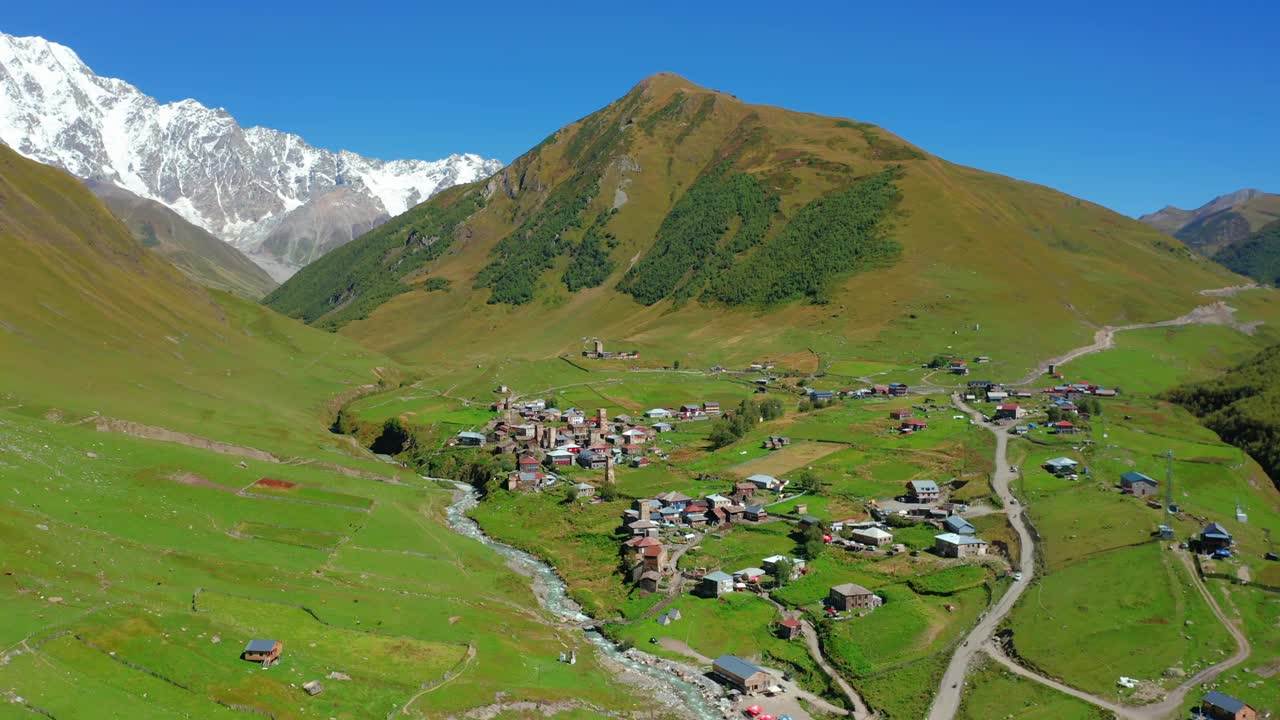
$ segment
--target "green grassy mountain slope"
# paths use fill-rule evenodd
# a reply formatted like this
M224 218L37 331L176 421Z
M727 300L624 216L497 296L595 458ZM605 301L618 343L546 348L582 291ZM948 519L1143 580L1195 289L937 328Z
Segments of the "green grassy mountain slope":
M0 391L15 404L58 411L71 417L100 414L214 436L251 445L270 436L288 445L291 434L263 428L259 419L279 412L280 425L295 428L298 442L313 445L325 423L325 400L352 387L377 381L374 368L391 364L343 338L318 333L238 297L201 288L157 254L148 251L81 183L59 170L29 161L0 147L0 235L7 253L0 275Z
M132 232L143 245L171 262L190 277L206 287L227 291L252 299L261 298L278 285L265 271L236 249L201 228L194 225L160 203L141 197L109 183L90 181L86 184L98 197Z
M1168 319L1198 303L1194 291L1239 281L1152 228L1051 189L948 163L872 125L742 102L670 74L657 74L598 112L562 128L486 182L451 189L305 269L266 298L267 305L321 327L336 328L376 348L409 360L449 364L514 356L539 358L581 349L583 336L598 336L609 346L633 348L668 362L681 356L725 364L805 348L824 353L892 358L944 349L989 354L999 347L1007 361L1023 368L1092 334L1088 326Z
M1170 206L1152 214L1141 216L1140 220L1180 239L1194 249L1210 257L1230 246L1243 242L1264 226L1280 219L1280 195L1247 189L1219 197L1194 210L1184 210Z
M1223 248L1212 255L1213 259L1233 271L1270 285L1280 285L1280 220L1276 220L1256 231L1243 240Z
M202 288L143 245L79 181L59 171L0 150L0 374L0 606L0 685L5 688L4 716L206 718L459 717L480 706L503 716L528 712L520 703L544 703L587 718L649 712L654 705L619 683L579 633L560 629L541 614L529 583L494 552L444 526L453 491L376 460L348 439L328 432L338 397L397 374L386 358L233 295ZM283 641L284 661L268 671L239 659L246 640L259 636ZM309 698L298 685L322 679L326 692ZM578 664L556 663L557 652L576 647Z

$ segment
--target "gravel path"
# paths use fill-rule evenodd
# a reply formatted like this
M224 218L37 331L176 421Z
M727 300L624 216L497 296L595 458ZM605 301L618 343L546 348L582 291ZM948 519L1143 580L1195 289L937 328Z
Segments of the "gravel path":
M1034 539L1024 518L1024 508L1013 496L1010 485L1016 474L1011 472L1007 457L1008 435L1002 428L982 421L979 413L961 401L958 396L952 396L952 404L995 435L996 443L994 454L995 469L992 481L993 488L1003 503L1003 510L1019 537L1020 554L1016 565L1022 575L999 600L993 607L989 608L953 655L945 673L935 700L928 716L929 720L952 720L958 711L965 677L974 657L986 641L993 636L1000 623L1011 610L1034 576L1035 566L1034 558L1035 548Z

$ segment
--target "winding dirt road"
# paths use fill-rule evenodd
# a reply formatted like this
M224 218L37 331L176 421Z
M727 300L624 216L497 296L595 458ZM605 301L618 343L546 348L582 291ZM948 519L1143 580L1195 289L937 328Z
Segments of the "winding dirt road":
M999 427L982 421L980 413L967 405L956 396L952 396L953 405L971 417L973 421L992 432L997 440L994 455L995 469L991 484L1004 506L1003 510L1019 537L1019 556L1016 568L1023 574L984 615L955 652L943 676L940 688L928 716L929 720L952 720L959 708L965 677L974 657L989 638L993 636L1000 623L1013 607L1032 580L1035 568L1034 555L1035 549L1034 540L1024 517L1024 508L1013 496L1010 485L1016 474L1011 472L1007 457L1008 435Z
M1149 705L1135 706L1124 705L1077 689L1053 679L1042 676L1018 664L1008 657L994 641L986 643L982 648L998 662L1014 673L1111 712L1124 720L1164 720L1180 712L1188 694L1198 687L1213 680L1225 672L1245 661L1253 651L1245 634L1228 618L1197 573L1188 552L1180 550L1173 550L1192 578L1195 585L1215 615L1236 642L1237 650L1232 656L1208 668L1202 670L1167 693L1161 702Z
M927 720L952 720L958 711L966 675L974 657L979 652L985 652L1014 673L1114 713L1124 720L1164 720L1180 710L1189 692L1245 661L1253 651L1248 639L1223 611L1195 570L1190 557L1185 551L1174 551L1186 568L1198 590L1220 622L1237 643L1237 650L1231 657L1199 672L1167 693L1161 702L1142 706L1127 706L1077 689L1024 668L1005 655L993 640L995 631L1030 584L1034 571L1034 540L1024 516L1025 508L1011 494L1010 483L1014 477L1007 459L1008 434L1000 427L984 422L976 411L953 395L953 404L996 435L995 468L992 485L1004 504L1004 511L1021 540L1018 567L1023 575L981 619L952 657Z
M1115 333L1131 330L1181 326L1197 324L1212 325L1223 325L1236 328L1247 334L1252 334L1258 323L1243 323L1234 318L1235 309L1222 300L1214 303L1197 307L1183 316L1170 320L1121 326L1105 326L1096 331L1093 343L1072 350L1060 356L1047 360L1014 385L1028 385L1048 372L1049 366L1060 366L1080 357L1115 347ZM1224 288L1217 291L1203 291L1205 295L1232 290L1232 288Z

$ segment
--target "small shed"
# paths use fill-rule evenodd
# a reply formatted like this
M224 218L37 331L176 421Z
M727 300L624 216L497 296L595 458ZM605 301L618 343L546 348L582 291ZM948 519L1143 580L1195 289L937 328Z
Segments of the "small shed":
M241 655L241 659L252 662L261 663L267 667L279 660L282 654L283 645L281 641L264 639L251 639L246 645Z
M1080 464L1076 461L1065 457L1059 457L1048 460L1043 464L1047 470L1055 475L1061 476L1074 473L1076 468Z
M800 636L802 631L802 622L795 618L787 617L777 623L777 633L780 638L786 640L790 640Z

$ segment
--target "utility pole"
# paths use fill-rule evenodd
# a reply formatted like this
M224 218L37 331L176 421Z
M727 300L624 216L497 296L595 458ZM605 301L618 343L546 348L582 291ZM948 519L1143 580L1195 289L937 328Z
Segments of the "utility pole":
M1166 519L1171 523L1174 511L1173 474L1173 451L1170 449L1165 452L1167 461L1166 474L1166 501L1165 505Z

